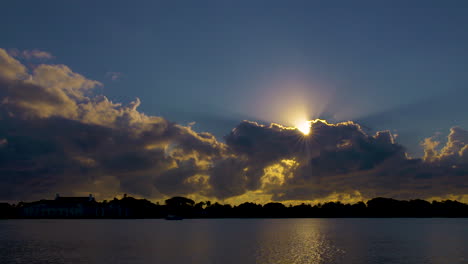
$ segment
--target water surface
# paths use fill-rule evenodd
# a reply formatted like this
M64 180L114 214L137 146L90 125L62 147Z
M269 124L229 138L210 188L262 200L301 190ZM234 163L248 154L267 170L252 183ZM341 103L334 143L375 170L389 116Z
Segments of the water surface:
M170 221L155 219L141 220L0 220L0 263L74 263L126 263L130 264L147 263L181 263L263 263L267 264L282 263L286 264L301 263L404 263L468 263L468 219L198 219L178 221Z

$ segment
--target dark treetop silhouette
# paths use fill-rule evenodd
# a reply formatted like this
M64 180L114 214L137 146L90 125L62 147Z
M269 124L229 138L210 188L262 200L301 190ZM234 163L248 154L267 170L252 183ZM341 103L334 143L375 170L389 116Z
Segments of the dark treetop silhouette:
M305 204L284 206L282 203L272 202L264 205L248 202L235 206L227 204L213 203L209 201L195 203L193 200L183 197L174 197L166 200L164 205L155 204L145 199L137 199L125 195L120 199L115 198L110 201L97 202L92 196L86 197L62 197L58 196L53 200L43 200L27 203L21 202L13 206L7 203L0 203L0 218L163 218L170 215L186 218L289 218L312 217L468 217L468 205L460 202L451 200L430 202L418 199L406 201L380 197L372 199L366 202L360 202L353 204L344 204L340 202L330 202L315 205Z

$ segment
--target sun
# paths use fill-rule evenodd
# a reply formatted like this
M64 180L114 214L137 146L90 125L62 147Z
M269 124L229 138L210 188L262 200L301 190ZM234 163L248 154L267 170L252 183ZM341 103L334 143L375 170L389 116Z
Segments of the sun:
M296 128L300 131L305 135L308 135L311 131L311 121L302 121L297 123Z

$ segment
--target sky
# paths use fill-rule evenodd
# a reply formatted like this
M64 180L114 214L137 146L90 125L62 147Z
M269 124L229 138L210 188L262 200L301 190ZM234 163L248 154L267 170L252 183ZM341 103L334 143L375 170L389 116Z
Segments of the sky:
M92 192L99 198L107 198L126 193L155 200L174 195L184 195L199 199L216 199L235 203L243 200L280 201L358 200L381 196L400 198L437 198L468 199L468 121L466 117L468 40L468 2L454 1L142 1L5 1L0 18L0 165L1 200L27 200L54 196L56 192L80 195ZM294 128L308 120L311 128L307 135Z

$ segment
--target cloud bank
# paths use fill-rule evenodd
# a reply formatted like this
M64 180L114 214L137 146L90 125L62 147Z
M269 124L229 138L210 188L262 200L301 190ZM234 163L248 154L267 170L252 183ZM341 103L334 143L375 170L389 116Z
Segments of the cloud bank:
M422 144L426 153L423 158L411 158L406 155L404 147L396 142L394 137L388 130L369 135L357 124L350 121L331 125L322 119L311 122L311 133L305 136L297 129L276 124L265 125L243 120L221 142L209 133L198 133L190 127L171 122L162 117L147 115L138 111L139 98L127 105L112 102L103 95L96 95L92 90L102 84L72 71L69 67L62 65L41 64L28 68L4 50L0 50L0 200L28 200L49 197L58 192L73 195L93 193L103 200L117 194L126 193L157 200L170 196L181 195L205 199L227 200L242 197L249 199L263 198L278 201L306 201L326 199L363 199L381 196L407 199L411 198L454 197L462 200L468 193L468 131L458 127L451 128L445 146L429 137Z

